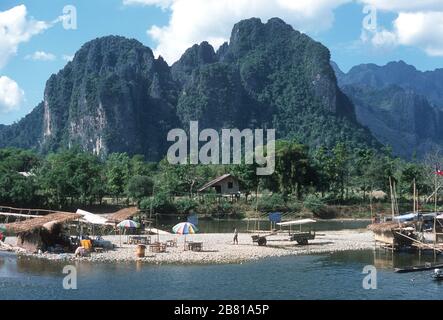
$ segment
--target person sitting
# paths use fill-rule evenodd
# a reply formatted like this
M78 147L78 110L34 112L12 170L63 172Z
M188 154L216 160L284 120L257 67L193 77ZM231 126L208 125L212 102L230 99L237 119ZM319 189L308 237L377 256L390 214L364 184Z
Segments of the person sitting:
M84 247L81 246L79 247L75 250L75 257L82 257L86 255L86 251Z

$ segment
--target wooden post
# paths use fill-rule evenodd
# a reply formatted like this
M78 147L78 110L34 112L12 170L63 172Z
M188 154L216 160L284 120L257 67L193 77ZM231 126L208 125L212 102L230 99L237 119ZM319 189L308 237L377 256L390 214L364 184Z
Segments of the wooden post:
M437 238L436 227L436 223L437 217L434 217L434 229L433 227L434 235L434 261L436 258L436 250Z
M417 212L416 199L416 180L414 177L413 184L413 212L415 213Z
M435 190L434 199L434 212L437 212L437 174L435 174L434 179Z
M394 221L394 215L395 217L394 210L395 212L394 206L393 193L393 189L391 175L389 178L390 189L391 201L391 208L392 218Z

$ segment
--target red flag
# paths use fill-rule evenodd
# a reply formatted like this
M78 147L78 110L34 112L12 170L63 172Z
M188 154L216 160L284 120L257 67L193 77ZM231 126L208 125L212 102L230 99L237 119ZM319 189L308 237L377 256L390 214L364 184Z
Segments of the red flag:
M436 174L440 176L443 176L443 171L439 169L437 169L435 173Z

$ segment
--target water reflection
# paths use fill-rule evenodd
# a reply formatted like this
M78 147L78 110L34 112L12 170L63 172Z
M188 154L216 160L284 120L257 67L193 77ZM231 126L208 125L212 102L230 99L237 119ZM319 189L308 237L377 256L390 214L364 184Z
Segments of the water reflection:
M362 265L373 265L378 269L392 271L396 268L402 268L417 265L424 265L427 263L443 263L443 257L441 256L434 257L433 254L403 253L394 253L388 250L378 249L376 250L350 251L332 253L324 259L329 263L333 263L343 265L361 264Z

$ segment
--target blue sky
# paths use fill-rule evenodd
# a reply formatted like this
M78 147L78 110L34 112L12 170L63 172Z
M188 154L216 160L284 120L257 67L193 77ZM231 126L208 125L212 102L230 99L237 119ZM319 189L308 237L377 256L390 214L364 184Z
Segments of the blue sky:
M397 0L393 0L394 5L380 5L380 0L301 0L296 4L287 0L262 1L258 0L251 6L251 0L216 0L130 0L51 0L27 1L1 0L0 5L0 17L3 21L5 30L13 29L8 25L10 17L19 34L13 35L1 32L2 23L0 19L0 124L11 124L31 111L43 98L45 83L49 76L62 68L67 63L66 58L73 55L84 43L98 37L113 34L134 38L153 49L156 54L162 54L170 64L192 43L209 40L215 47L226 40L234 22L255 15L265 21L272 16L279 16L292 25L330 48L333 60L344 70L361 63L385 64L390 61L403 60L421 70L432 70L443 66L443 45L438 38L443 38L438 22L443 16L443 8L435 0L408 1L418 6L406 7ZM366 4L377 4L377 30L368 33L366 39L362 40L362 21L366 15L362 11ZM77 30L64 30L62 22L51 23L63 14L63 8L67 5L74 5L77 12ZM433 30L411 29L402 27L418 19L420 14L429 14L433 12L442 14L429 16L437 21L437 27ZM24 4L26 11L9 11ZM436 33L435 39L429 36L429 32ZM269 7L273 1L278 4ZM429 6L422 8L423 3Z

